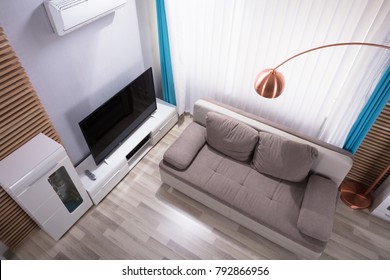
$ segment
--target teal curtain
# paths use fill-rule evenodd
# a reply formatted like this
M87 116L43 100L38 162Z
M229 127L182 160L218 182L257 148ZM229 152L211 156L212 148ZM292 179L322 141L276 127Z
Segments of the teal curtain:
M160 63L162 80L163 96L164 100L171 104L176 105L176 101L175 94L173 77L171 61L168 31L167 23L166 18L165 5L164 0L156 0L157 19L158 27L159 48L160 52Z
M355 153L384 107L390 99L390 65L379 82L370 98L360 114L357 120L354 124L349 133L343 148L353 153Z

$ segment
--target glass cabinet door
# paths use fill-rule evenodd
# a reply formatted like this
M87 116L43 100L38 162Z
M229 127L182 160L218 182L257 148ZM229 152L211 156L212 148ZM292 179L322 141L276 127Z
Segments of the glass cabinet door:
M49 176L48 181L67 209L71 214L83 201L83 200L74 184L64 166L62 166L57 170Z

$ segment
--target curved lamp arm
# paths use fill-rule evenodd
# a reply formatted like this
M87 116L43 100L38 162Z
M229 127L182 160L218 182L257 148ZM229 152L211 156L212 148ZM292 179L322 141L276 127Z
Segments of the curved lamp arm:
M379 44L360 42L347 42L345 43L339 43L331 44L313 48L302 52L295 55L287 59L278 65L274 68L266 69L260 72L257 76L255 80L255 89L258 94L263 97L268 98L275 98L279 96L283 92L285 84L284 76L280 72L275 70L287 62L301 55L314 51L325 48L341 46L352 45L357 45L375 47L384 48L390 50L390 46Z

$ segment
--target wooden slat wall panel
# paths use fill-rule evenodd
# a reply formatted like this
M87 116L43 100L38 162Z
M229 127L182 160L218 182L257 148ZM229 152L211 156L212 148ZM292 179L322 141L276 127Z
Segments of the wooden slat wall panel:
M389 164L390 160L390 100L381 113L359 148L355 154L353 167L347 176L348 178L359 182L369 187ZM389 176L390 172L388 172L377 185L378 186Z
M26 214L2 188L0 188L0 238L2 242L11 248L15 248L36 226L35 222Z
M41 132L60 143L60 140L37 95L29 80L29 79L7 39L2 28L0 26L0 161L28 141L36 135ZM4 190L0 187L0 240L10 248L14 248L36 227L35 223Z

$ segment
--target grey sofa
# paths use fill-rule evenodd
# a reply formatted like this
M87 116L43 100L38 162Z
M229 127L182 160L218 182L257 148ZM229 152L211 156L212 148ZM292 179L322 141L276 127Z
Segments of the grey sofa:
M346 151L319 141L295 133L287 129L255 116L226 105L210 100L198 100L194 106L193 121L182 134L166 151L160 165L160 174L163 182L231 219L295 253L302 258L319 258L331 236L338 192L338 187L352 166L352 155Z

